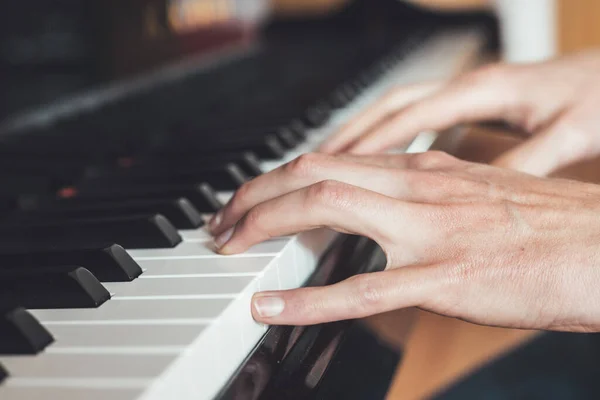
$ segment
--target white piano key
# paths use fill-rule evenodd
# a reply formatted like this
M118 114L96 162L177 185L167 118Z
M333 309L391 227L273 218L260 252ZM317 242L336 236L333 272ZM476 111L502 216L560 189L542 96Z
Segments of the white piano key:
M225 192L218 192L217 195L217 199L225 205L230 200L234 193L235 192L229 191Z
M49 387L46 385L34 387L35 383L42 384L45 382L30 380L21 381L20 386L17 380L14 384L9 380L4 387L0 387L0 398L3 400L108 400L129 400L136 399L142 392L142 388L134 389L95 389L87 387L81 388ZM31 387L25 385L32 385Z
M131 282L104 283L104 285L113 295L116 300L122 299L128 297L193 296L197 295L209 298L213 295L227 295L233 298L247 286L252 281L253 277L176 277L165 277L158 279L137 279ZM204 260L198 260L199 263Z
M179 233L184 241L209 241L214 240L210 233L206 230L206 226L198 229L192 230L179 230Z
M177 346L188 346L201 333L205 326L199 325L161 325L140 324L136 325L62 325L46 326L56 340L46 351L75 347L94 347L98 348L111 347L154 347Z
M281 252L287 243L289 243L289 239L283 238L281 239L274 239L257 245L253 247L246 252L242 254L231 256L222 256L216 253L212 243L200 242L182 242L174 248L166 249L152 249L128 250L129 253L135 260L165 258L217 258L221 257L238 258L252 257L258 255L274 256Z
M208 259L195 259L191 258L183 259L139 259L138 263L145 271L138 279L158 278L167 275L187 275L192 276L196 275L215 276L256 275L262 271L274 257L250 257L246 258L241 262L236 258L229 258L225 257Z
M34 356L0 357L0 361L10 372L10 377L21 378L55 378L59 379L96 378L116 378L120 379L137 378L152 378L160 375L178 355L134 355L96 354L92 355L84 354L64 354L42 353Z
M31 313L43 323L64 321L90 322L105 321L123 322L134 321L147 321L192 320L204 320L216 318L232 301L228 299L212 299L208 300L200 299L151 300L110 300L97 309L70 309L48 310L31 310Z

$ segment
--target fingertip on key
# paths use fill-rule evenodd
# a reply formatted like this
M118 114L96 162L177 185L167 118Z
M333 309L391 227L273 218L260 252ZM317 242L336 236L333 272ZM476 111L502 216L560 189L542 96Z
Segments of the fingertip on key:
M272 293L259 293L255 294L252 300L253 315L260 320L267 318L273 318L278 316L282 314L285 308L285 302L283 298L275 293L271 292Z

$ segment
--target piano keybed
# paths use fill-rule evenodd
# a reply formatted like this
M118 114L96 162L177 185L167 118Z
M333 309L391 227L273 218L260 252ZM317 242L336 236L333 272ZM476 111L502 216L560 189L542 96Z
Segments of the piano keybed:
M394 47L374 47L368 43L345 41L267 45L240 59L212 71L199 70L180 80L152 88L104 106L2 139L0 146L0 191L2 219L0 226L0 381L0 399L28 399L211 399L221 390L268 329L252 320L249 309L251 295L260 290L296 288L305 284L336 235L327 229L271 240L240 255L227 257L216 255L204 223L244 181L314 149L319 143L393 84L448 77L460 71L483 42L480 33L470 31L431 36L427 29L417 31L410 29ZM423 135L407 151L423 151L431 145L431 136Z

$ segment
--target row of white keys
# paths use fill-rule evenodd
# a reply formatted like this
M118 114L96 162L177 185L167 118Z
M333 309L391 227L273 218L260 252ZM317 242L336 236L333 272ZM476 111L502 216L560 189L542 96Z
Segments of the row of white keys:
M276 239L256 246L245 254L229 257L217 256L211 248L211 236L203 229L181 232L184 242L173 249L129 251L146 272L132 283L106 283L114 297L98 309L58 310L32 310L33 314L52 332L57 341L41 355L28 357L0 357L11 376L0 389L0 398L9 400L42 398L71 400L80 399L210 399L218 392L264 334L266 328L254 322L250 314L250 298L256 291L299 287L313 271L319 258L335 235L329 231L323 230L292 237ZM313 150L323 139L394 84L433 78L458 72L459 57L470 52L479 37L471 33L434 39L401 64L345 109L336 112L329 124L315 132L309 141L290 153L281 162L263 163L264 170L271 170L305 152ZM427 140L420 145L426 150Z

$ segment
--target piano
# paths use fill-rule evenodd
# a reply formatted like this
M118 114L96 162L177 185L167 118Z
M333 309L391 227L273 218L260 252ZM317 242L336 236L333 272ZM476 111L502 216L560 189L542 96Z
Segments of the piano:
M215 254L204 224L245 181L315 149L321 141L396 84L451 77L473 66L485 50L494 44L494 19L480 14L439 15L391 0L357 0L334 12L318 17L276 17L263 0L56 0L6 0L0 6L0 267L0 400L317 399L382 399L402 355L359 320L308 327L267 327L254 322L250 314L250 298L256 291L328 284L385 267L385 257L372 240L321 230L270 240L241 255L226 257ZM409 147L398 151L417 152L428 150L438 134L424 131Z

